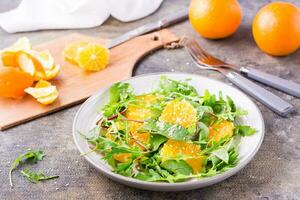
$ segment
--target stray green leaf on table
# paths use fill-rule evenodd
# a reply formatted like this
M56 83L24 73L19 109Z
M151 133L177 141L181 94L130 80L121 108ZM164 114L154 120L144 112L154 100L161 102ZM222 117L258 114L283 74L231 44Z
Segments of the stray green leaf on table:
M9 175L10 185L13 186L12 179L12 172L21 164L28 161L33 161L31 162L35 163L39 161L43 160L44 155L43 151L37 150L31 150L33 151L29 151L19 156L15 159L11 165L9 172Z
M47 176L40 172L34 172L27 169L23 170L21 172L24 177L26 177L26 179L33 183L37 183L39 181L54 179L59 177L58 175L52 176Z

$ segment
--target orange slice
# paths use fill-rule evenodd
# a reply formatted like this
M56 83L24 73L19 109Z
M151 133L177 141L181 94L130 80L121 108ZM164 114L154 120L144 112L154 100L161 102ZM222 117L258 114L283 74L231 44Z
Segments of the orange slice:
M88 44L79 52L76 58L76 62L77 61L79 66L84 69L90 71L98 71L103 69L106 68L109 62L109 50L105 47L101 45L97 44Z
M196 124L197 120L197 112L195 108L187 101L183 100L179 101L177 100L173 100L166 105L160 117L160 120L167 123L176 124L183 126L183 127L187 128Z
M79 52L87 45L88 45L88 42L86 41L76 41L74 42L73 42L69 44L64 48L63 53L64 58L68 61L74 64L77 64L76 58Z
M125 163L130 161L131 159L131 154L129 153L121 153L117 154L114 154L113 157L114 159L120 162Z
M185 160L192 168L194 173L198 173L201 172L202 168L202 164L205 158L204 156L198 156L201 151L200 146L195 144L182 141L178 141L170 139L165 143L160 152L160 154L162 157L162 162L167 161L165 160L170 160L175 159L180 157L178 156L185 156L190 157L182 160Z
M209 127L209 132L208 136L209 140L216 142L217 142L226 137L232 137L234 128L234 124L232 122L224 120L219 123L217 123Z
M25 72L23 72L15 68L9 67L0 67L0 96L2 97L15 98L20 98L24 96L24 89L31 86L33 83L33 77L29 74Z

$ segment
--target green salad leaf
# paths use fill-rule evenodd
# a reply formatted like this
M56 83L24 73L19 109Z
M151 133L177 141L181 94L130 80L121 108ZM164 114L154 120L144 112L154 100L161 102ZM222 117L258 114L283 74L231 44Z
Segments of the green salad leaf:
M150 121L145 122L144 127L143 125L142 130L147 131L148 131L153 134L158 134L166 137L171 139L180 140L189 140L195 135L196 127L191 127L188 129L183 127L179 125L174 124L170 124L160 121L154 121L150 120Z
M162 135L156 134L152 134L151 137L151 141L150 141L152 149L152 151L154 151L158 150L158 149L162 144L168 140L168 138Z
M235 127L234 133L235 135L246 136L250 136L257 132L257 130L249 126L245 125L239 125Z
M27 169L21 171L22 175L29 181L33 183L37 183L37 182L46 180L55 179L59 177L59 176L55 175L57 176L47 176L40 172L34 172Z
M183 160L168 160L164 162L162 162L161 166L166 169L170 172L177 174L189 175L193 172L191 167Z
M109 117L113 115L117 114L126 108L129 102L134 101L133 92L133 90L131 86L127 83L116 83L110 88L109 92L110 96L109 97L109 103L107 104L102 108L103 114L105 117Z

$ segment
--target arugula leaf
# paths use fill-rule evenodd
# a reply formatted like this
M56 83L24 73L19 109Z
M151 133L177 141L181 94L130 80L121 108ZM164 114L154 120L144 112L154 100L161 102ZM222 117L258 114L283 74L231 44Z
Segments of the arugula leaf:
M110 94L109 98L109 102L102 107L103 114L105 117L109 117L120 112L126 108L129 102L133 100L133 88L127 83L116 83L110 88L109 93Z
M206 90L204 94L203 101L203 105L212 108L213 112L210 112L214 115L219 119L223 120L227 120L234 121L237 116L242 116L247 114L247 111L244 110L236 107L232 99L228 96L226 96L226 100L222 98L222 94L220 91L219 98L218 100L216 96L217 95L212 95ZM203 119L200 121L206 122L208 121L207 118L208 116L209 115L204 115L204 121ZM209 117L208 119L212 119L214 118ZM205 114L208 112L204 113Z
M160 79L158 92L163 94L168 95L171 93L176 93L184 95L193 96L198 96L198 94L196 90L193 86L189 85L187 81L177 81L166 78L168 77L162 76Z
M114 170L113 171L117 173L122 175L131 177L133 173L133 163L131 160L130 162L124 163L118 163Z
M58 175L54 176L47 176L40 172L34 172L27 169L21 171L22 175L28 180L33 183L36 183L40 181L54 179L59 177Z
M161 163L161 166L171 172L177 174L189 175L193 172L191 167L183 160L168 160Z
M137 174L134 178L145 181L153 182L155 181L159 181L163 179L161 175L154 170L153 169L149 169L148 173L144 172L141 172L137 173Z
M43 160L44 155L43 151L37 150L31 150L33 151L29 151L23 154L18 156L13 162L10 167L9 174L9 178L11 187L13 187L12 176L12 172L21 164L25 162L30 160L34 163L38 162L39 161Z
M181 140L190 140L195 134L195 127L190 129L187 129L179 125L166 123L165 122L149 120L150 121L145 122L141 129L149 132L153 134L159 134L164 136L170 139Z
M234 135L246 136L250 136L257 132L258 131L250 126L244 125L239 125L235 127L234 131Z
M230 98L232 97L226 96L228 104L230 107L232 112L235 112L236 111L236 107L232 99Z
M133 91L132 87L129 85L131 84L125 83L120 82L115 84L110 88L109 92L110 96L109 97L109 104L110 104L118 102L123 99L127 99L128 97Z
M204 91L203 101L203 105L206 106L213 108L216 103L217 99L216 101L216 97L215 95L211 95L209 91L207 90Z

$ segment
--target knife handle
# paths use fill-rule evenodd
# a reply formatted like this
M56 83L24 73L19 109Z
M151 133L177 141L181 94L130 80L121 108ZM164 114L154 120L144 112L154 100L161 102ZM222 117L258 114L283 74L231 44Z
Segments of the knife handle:
M164 28L176 23L180 22L187 19L188 17L188 8L184 8L184 9L180 11L175 13L175 14L168 16L159 21L160 23L160 28Z
M259 70L254 69L249 67L243 67L239 70L248 77L255 80L270 86L277 89L294 96L300 98L300 84L296 83L292 81L286 80L282 78L263 72Z
M290 104L284 100L268 91L256 84L235 72L229 72L226 76L230 81L246 93L262 103L270 109L275 112L281 116L285 117L290 113L294 111L294 107Z

